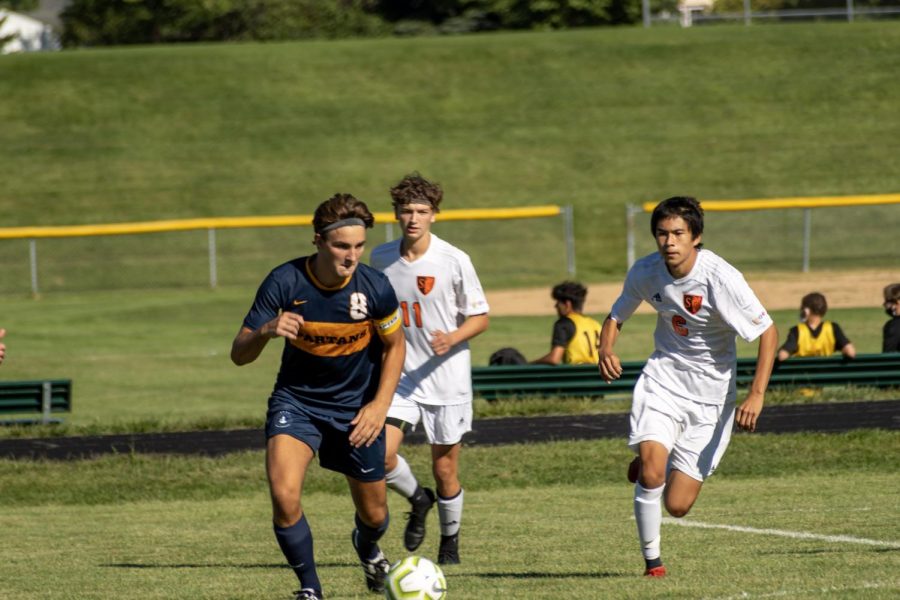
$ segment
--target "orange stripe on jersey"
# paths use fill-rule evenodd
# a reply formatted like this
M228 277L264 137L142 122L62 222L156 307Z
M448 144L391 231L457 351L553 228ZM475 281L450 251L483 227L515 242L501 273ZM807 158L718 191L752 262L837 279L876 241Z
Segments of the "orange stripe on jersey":
M363 321L355 323L337 323L315 322L306 321L296 339L291 341L292 345L310 354L330 357L345 356L359 352L367 348L371 340L371 321Z
M384 319L375 322L376 329L381 337L387 336L397 330L400 326L400 312L398 308L390 315Z

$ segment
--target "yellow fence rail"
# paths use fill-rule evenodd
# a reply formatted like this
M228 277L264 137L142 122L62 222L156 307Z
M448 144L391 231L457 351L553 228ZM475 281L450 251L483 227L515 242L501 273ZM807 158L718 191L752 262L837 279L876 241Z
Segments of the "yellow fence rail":
M812 209L895 204L900 204L900 194L882 194L878 195L830 196L734 200L712 200L700 201L704 212L717 211L742 211L803 209L803 246L802 269L804 273L809 272ZM631 204L626 205L627 239L627 262L629 268L635 263L635 216L641 212L652 213L658 202L646 202L638 206Z
M884 194L880 195L834 196L736 200L709 200L701 202L704 211L747 211L754 210L828 208L870 205L900 204L900 194ZM640 206L644 212L651 213L657 204L656 202L645 202Z
M125 235L215 229L252 228L300 226L312 226L313 215L277 215L269 216L197 218L190 219L65 226L21 227L0 228L0 239L29 239ZM567 208L554 205L528 207L485 209L465 209L445 210L438 214L438 220L443 221L519 219L561 216ZM392 212L375 212L376 223L396 223L396 218Z
M210 287L215 288L218 280L217 269L216 230L223 229L312 226L313 215L275 215L269 216L223 217L61 226L0 227L0 240L28 239L29 243L31 286L33 295L39 294L37 267L37 239L145 234L207 230L208 239ZM440 212L437 216L438 221L500 220L544 218L562 216L564 225L567 271L571 277L575 274L574 222L572 206L541 205L527 207L467 209L451 209ZM389 242L393 236L393 226L397 221L393 212L375 212L375 223L385 225L386 237Z

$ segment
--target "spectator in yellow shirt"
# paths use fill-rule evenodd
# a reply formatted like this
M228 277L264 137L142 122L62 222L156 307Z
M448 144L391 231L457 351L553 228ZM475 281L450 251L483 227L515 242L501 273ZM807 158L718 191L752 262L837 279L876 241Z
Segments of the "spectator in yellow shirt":
M786 360L792 356L803 357L828 356L839 350L845 358L851 359L855 357L856 351L852 343L846 336L838 324L824 319L827 309L827 301L822 293L814 292L802 297L800 313L801 323L791 328L786 341L779 350L777 358L779 362Z
M547 364L551 365L568 364L597 364L599 340L601 326L598 321L582 314L587 292L586 287L577 282L565 281L555 286L550 294L555 301L555 308L559 317L553 327L550 351L545 355L533 361L532 364Z

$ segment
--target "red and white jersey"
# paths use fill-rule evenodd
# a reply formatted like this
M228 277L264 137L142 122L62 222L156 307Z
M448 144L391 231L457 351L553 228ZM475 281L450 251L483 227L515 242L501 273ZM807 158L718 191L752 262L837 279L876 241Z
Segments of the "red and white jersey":
M654 336L655 349L642 372L675 395L704 403L721 404L735 393L736 353L735 336L739 335L748 342L755 340L772 324L772 320L739 271L711 251L700 249L694 266L688 275L680 279L673 279L660 255L655 253L638 260L629 271L621 294L612 307L610 317L621 324L630 317L643 300L659 312Z
M385 272L400 302L403 327L407 342L405 364L396 394L423 404L436 405L454 405L472 401L471 360L468 341L458 344L443 356L436 356L430 345L433 331L453 332L469 316L489 313L489 307L480 282L470 259L466 253L439 238L432 233L428 250L415 261L409 262L400 256L401 239L374 248L370 260L371 266Z

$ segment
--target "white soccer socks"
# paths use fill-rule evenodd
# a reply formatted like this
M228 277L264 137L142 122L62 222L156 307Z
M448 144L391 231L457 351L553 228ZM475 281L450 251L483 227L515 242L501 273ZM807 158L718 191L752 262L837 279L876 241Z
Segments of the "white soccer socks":
M451 536L456 535L459 531L463 506L463 489L461 488L458 494L450 498L445 498L439 495L437 501L442 536Z
M646 489L638 482L635 486L634 501L634 513L643 555L646 560L658 559L660 555L660 535L662 516L661 498L665 485L652 489Z
M413 497L418 487L418 483L408 464L402 456L397 455L397 464L395 468L386 474L386 483L389 488L397 492L408 499Z

